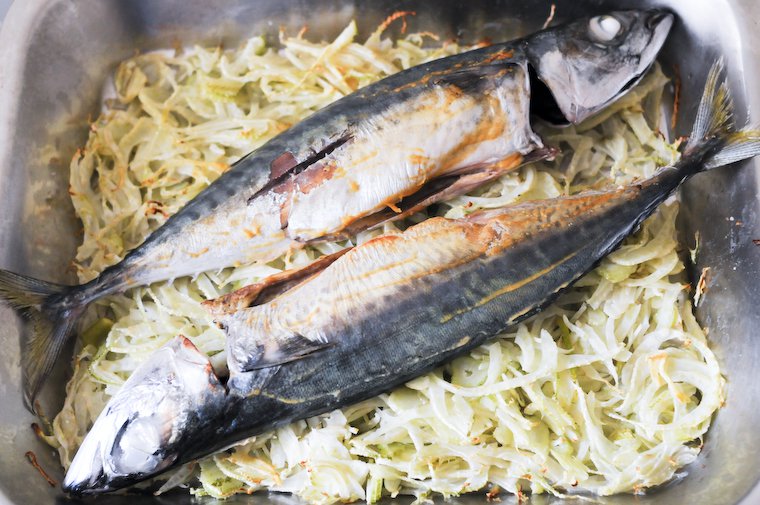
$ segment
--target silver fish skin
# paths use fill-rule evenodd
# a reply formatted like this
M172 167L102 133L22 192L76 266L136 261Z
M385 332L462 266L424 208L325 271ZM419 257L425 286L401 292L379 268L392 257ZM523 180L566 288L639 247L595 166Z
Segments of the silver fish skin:
M89 283L73 287L60 286L0 270L0 296L32 321L22 353L26 403L30 406L87 304L100 297L141 285L258 261L268 261L306 243L355 232L407 214L436 201L470 189L528 161L551 155L530 127L531 112L564 123L581 121L624 93L649 68L674 22L672 15L662 11L620 11L555 27L524 38L444 58L400 72L336 101L250 153L157 229L142 244ZM531 87L540 92L535 101L531 96Z
M184 353L193 345L179 337L141 367L108 404L76 454L62 487L72 494L97 494L125 487L284 424L370 398L410 380L487 341L542 308L607 255L687 179L700 172L760 154L760 130L734 130L729 122L731 107L726 86L720 82L721 65L716 65L709 77L691 138L679 163L659 170L653 177L625 187L527 203L475 213L463 219L432 218L397 234L378 237L303 272L294 272L207 304L227 334L230 377L222 391L206 357L196 350L185 366L195 371L176 379L182 372L167 355ZM141 390L148 375L152 395L174 398L166 405L147 400Z

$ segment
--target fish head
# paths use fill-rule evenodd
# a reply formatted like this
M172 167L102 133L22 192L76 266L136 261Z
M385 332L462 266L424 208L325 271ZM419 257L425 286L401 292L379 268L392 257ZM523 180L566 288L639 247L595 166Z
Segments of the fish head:
M649 10L624 10L582 19L539 32L526 39L526 50L533 75L532 84L532 110L538 115L558 124L579 123L617 99L637 83L654 61L672 26L674 15L664 10Z
M64 491L76 495L101 493L127 486L168 469L178 461L189 443L188 434L202 432L198 427L217 414L226 390L215 375L206 355L202 353L186 338L179 337L157 351L135 370L119 391L111 398L87 435L69 467L62 486Z

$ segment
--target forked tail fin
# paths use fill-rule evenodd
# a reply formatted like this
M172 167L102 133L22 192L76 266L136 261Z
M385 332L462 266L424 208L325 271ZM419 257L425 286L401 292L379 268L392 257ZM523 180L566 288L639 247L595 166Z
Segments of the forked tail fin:
M700 150L704 158L697 171L704 171L760 155L760 129L749 127L736 131L733 120L733 102L726 81L721 78L725 68L721 59L712 66L708 76L690 137L684 152L685 157Z
M24 389L24 399L26 407L34 412L34 401L65 344L73 332L77 321L86 306L86 302L81 295L83 289L79 286L69 287L43 281L0 269L0 300L4 300L30 322L30 327L21 347L21 361Z

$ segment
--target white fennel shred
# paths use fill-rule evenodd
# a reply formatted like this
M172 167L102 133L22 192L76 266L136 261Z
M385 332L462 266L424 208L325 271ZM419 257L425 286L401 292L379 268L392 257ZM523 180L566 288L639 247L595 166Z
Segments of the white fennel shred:
M379 397L272 431L177 471L169 484L189 486L193 494L220 497L266 489L296 494L307 502L325 504L409 494L424 502L437 494L447 497L478 490L519 494L550 493L558 496L639 492L679 476L679 468L695 460L713 415L723 402L724 378L704 332L693 316L674 226L679 204L670 200L641 229L546 310L472 352ZM276 48L255 36L235 50L196 47L138 55L120 64L114 78L115 97L107 100L86 144L71 163L71 195L85 232L76 260L80 281L88 281L121 258L242 156L313 112L356 89L402 69L467 49L429 34L413 34L392 42L379 30L363 43L357 41L356 25L352 22L331 44L282 34ZM147 356L179 334L189 337L218 366L225 362L225 337L198 303L287 268L303 265L346 244L329 243L294 252L288 258L158 283L100 300L89 311L63 410L54 418L51 441L66 468L90 426L108 400ZM605 112L580 126L561 129L535 126L547 143L563 149L557 160L528 165L473 193L440 205L439 214L454 218L478 210L620 184L652 175L657 167L676 161L679 152L659 133L660 103L667 80L657 67L637 87ZM391 225L360 235L354 242L397 229Z

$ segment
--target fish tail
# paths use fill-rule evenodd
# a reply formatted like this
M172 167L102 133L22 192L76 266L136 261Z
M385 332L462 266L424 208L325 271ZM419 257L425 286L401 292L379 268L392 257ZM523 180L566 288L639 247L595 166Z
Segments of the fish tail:
M78 319L89 301L83 295L86 289L82 286L65 286L47 282L0 269L0 301L4 300L30 322L30 332L22 339L21 360L24 388L24 402L28 409L35 413L34 401L64 346L72 334Z
M754 157L760 155L760 129L752 128L748 128L725 135L724 140L723 147L710 156L704 164L704 169L707 170Z
M712 67L708 76L691 135L684 152L685 157L692 153L701 151L707 148L699 171L703 171L751 158L760 154L760 129L753 127L747 127L737 131L733 121L733 103L727 83L722 77L724 70L724 65L721 58Z

